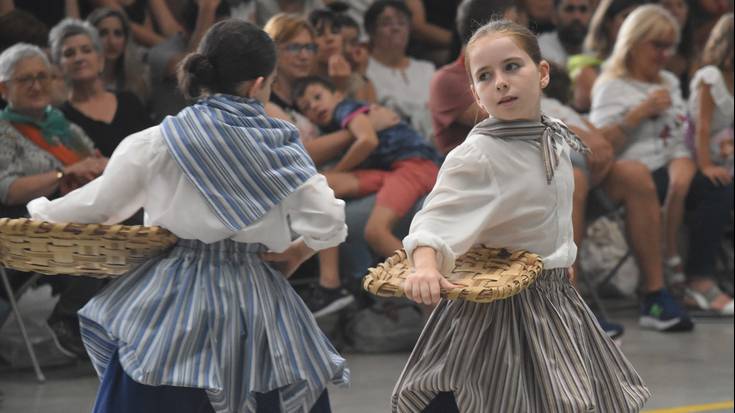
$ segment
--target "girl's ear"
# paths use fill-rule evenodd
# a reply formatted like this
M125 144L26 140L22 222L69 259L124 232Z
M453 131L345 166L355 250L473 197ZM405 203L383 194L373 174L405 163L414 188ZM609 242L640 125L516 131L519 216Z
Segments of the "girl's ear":
M484 110L484 111L489 113L480 100L478 95L474 87L474 83L470 83L470 87L474 98L477 105Z
M254 80L248 89L247 97L251 98L256 98L263 87L265 80L265 79L262 75Z
M543 89L547 87L550 81L550 68L549 63L542 59L538 66L540 78L540 88Z

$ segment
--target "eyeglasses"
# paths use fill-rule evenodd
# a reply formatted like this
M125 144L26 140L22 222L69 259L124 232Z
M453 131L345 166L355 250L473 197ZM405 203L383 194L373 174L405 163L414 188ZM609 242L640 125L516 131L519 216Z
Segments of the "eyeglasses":
M318 49L317 45L313 43L300 44L296 43L290 43L283 46L284 50L287 52L295 55L301 53L302 50L308 52L306 53L312 54L316 53Z
M571 14L577 11L584 14L588 12L589 8L587 5L567 5L562 8L563 12Z
M47 73L40 73L36 75L28 75L8 80L15 83L19 86L23 88L30 88L37 81L39 85L43 87L48 85L52 79L51 75Z

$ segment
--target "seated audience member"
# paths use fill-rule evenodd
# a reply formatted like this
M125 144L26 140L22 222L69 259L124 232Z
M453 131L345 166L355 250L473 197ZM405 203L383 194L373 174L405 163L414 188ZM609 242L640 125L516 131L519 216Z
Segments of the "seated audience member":
M543 59L558 64L565 69L569 56L582 53L582 47L589 25L592 12L590 0L554 0L554 19L556 30L539 35L538 40Z
M464 62L464 53L462 52L456 61L440 68L433 76L429 85L429 97L428 106L430 110L435 136L434 142L435 146L440 153L445 154L458 145L462 143L474 125L481 120L486 118L487 114L476 103L471 91L469 79ZM525 13L518 8L514 0L464 0L460 5L457 12L457 31L464 46L480 22L487 20L492 16L497 16L523 24L525 20Z
M714 183L698 171L684 142L686 107L681 95L677 77L663 69L678 40L678 24L668 11L657 5L646 5L638 8L631 13L620 28L619 35L611 56L593 88L591 122L599 128L616 150L619 159L637 160L645 164L652 173L660 200L665 200L664 245L665 262L671 275L679 272L681 263L678 253L677 235L686 209L690 211L690 218L687 260L684 271L689 279L714 277L717 250L732 208L732 183L724 186ZM673 303L667 292L660 304L662 290L657 292L648 290L644 301L642 326L666 330L668 324L677 326L682 313L666 302ZM712 309L720 311L732 306L732 298L723 293L712 299ZM672 285L679 280L669 279Z
M644 0L602 0L593 14L584 43L584 54L571 56L566 64L573 82L573 101L572 105L578 112L585 113L589 112L592 87L600 72L600 67L610 54L617 38L619 28L626 17L637 7L644 4Z
M323 135L317 126L296 110L296 106L292 97L292 90L298 80L308 76L315 61L315 37L314 28L302 17L282 13L274 16L267 23L264 29L273 39L277 48L278 58L276 66L276 78L273 84L270 101L266 106L266 110L274 116L294 123L299 130L306 150L317 166L322 168L342 154L353 141L352 134L346 130L340 130ZM329 254L337 254L336 249L324 251L320 254L319 279L303 296L305 302L315 315L320 317L339 310L354 298L342 288L342 276L351 280L358 279L376 261L361 234L375 200L375 196L369 196L359 200L348 201L346 205L346 213L349 230L347 241L338 247L345 259L339 260ZM396 114L388 110L377 107L371 109L369 115L371 123L376 130L381 130L394 125L400 120ZM408 224L402 221L404 227Z
M25 204L36 197L45 196L51 198L67 193L100 175L105 167L107 159L96 154L93 143L79 127L69 122L60 111L50 106L51 66L44 52L38 47L22 43L11 47L0 54L0 94L9 104L0 114L0 216L17 218L27 216ZM48 321L62 352L67 355L84 357L86 353L81 341L76 313L102 286L102 280L83 277L71 277L63 280L55 276L54 292L61 295ZM13 280L20 284L24 281L22 276Z
M553 31L555 27L553 19L554 7L554 0L525 0L523 2L529 18L528 25L530 30L537 34Z
M312 0L250 0L254 3L253 12L253 20L258 26L262 27L275 15L281 13L301 16L306 17L314 10L322 6L322 3L329 3L328 1Z
M176 72L178 64L186 54L194 50L204 34L218 20L229 17L230 10L227 2L218 0L203 0L194 2L190 2L184 11L182 24L184 31L180 32L151 48L148 54L150 67L152 88L150 105L153 112L153 122L159 122L166 116L178 113L188 103L176 88Z
M402 0L376 0L365 13L364 24L369 37L371 55L367 70L367 76L372 80L377 92L378 102L396 111L426 138L433 138L430 113L428 108L429 92L427 87L435 71L434 65L430 62L417 60L407 56L406 51L408 46L411 22L411 12Z
M365 237L372 250L384 258L401 248L401 241L393 234L393 230L399 220L409 212L417 201L432 189L438 170L438 155L425 139L403 122L377 133L364 113L370 108L363 103L349 99L344 99L342 95L328 79L317 77L309 77L300 80L292 92L299 109L312 121L327 131L347 128L354 137L354 141L334 166L324 173L328 182L337 197L360 198L373 193L377 193L376 203L365 225Z
M49 37L54 61L58 63L65 78L70 86L69 99L61 108L67 118L84 129L104 156L109 157L121 141L126 137L151 125L147 112L134 94L124 91L112 93L105 90L101 76L105 60L101 43L96 30L88 23L75 19L65 19L52 29Z
M351 68L351 72L346 92L348 97L372 103L377 102L377 95L372 81L368 78L366 73L369 60L369 52L366 44L361 41L361 28L358 22L342 11L338 13L338 22L341 27L341 33L343 40L343 53ZM332 6L336 4L340 5L344 3L334 2Z
M696 64L694 51L695 47L692 43L692 31L693 33L692 20L690 17L688 1L684 0L657 0L656 2L669 11L676 19L680 29L680 41L675 53L669 59L665 69L675 74L679 78L683 96L686 98L689 96L689 81Z
M315 41L317 46L315 66L312 69L312 74L327 77L337 86L340 91L346 92L350 89L350 85L352 70L350 65L344 54L344 45L341 26L343 20L339 14L328 8L321 8L312 11L309 15L308 19L316 34Z
M733 126L734 116L733 83L734 72L733 63L733 13L722 16L713 29L702 53L702 66L694 75L691 83L688 107L690 119L693 123L693 145L698 169L713 185L732 186L733 176ZM733 315L733 300L723 306L725 298L712 278L692 278L685 290L685 298L693 305L704 310L715 310L725 314Z
M104 7L122 11L129 17L132 36L136 42L146 47L152 47L183 31L182 25L177 21L169 8L166 0L88 0L82 3L82 15L88 15L93 8Z
M411 12L411 38L408 50L408 54L417 58L431 61L438 67L448 63L451 59L456 58L459 47L459 40L456 36L455 25L457 9L462 0L405 0L406 4Z
M126 16L123 11L106 8L98 8L87 17L87 21L97 29L103 48L105 60L102 75L103 84L108 91L115 92L127 91L134 94L145 107L150 96L150 74L148 65L144 61L142 51L135 45L130 36L130 26Z

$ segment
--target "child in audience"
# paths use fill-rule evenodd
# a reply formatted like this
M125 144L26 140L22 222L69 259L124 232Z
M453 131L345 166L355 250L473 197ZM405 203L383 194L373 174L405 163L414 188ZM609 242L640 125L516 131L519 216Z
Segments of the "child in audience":
M587 152L587 148L564 124L540 113L541 92L549 83L549 65L542 59L536 37L525 27L503 20L490 22L477 30L465 47L466 66L475 100L491 116L474 127L465 141L449 153L422 210L415 217L403 242L413 270L402 286L408 298L427 305L439 303L427 323L395 387L392 399L393 412L409 413L426 412L636 412L651 394L620 350L600 328L594 316L569 281L568 269L577 255L572 233L572 201L573 181L570 151ZM476 244L530 251L542 257L545 270L529 288L510 298L488 304L440 299L441 290L456 288L446 277L454 267L455 259Z
M434 184L438 168L438 155L425 139L404 122L379 132L374 129L366 115L369 107L361 102L345 98L328 79L314 76L299 80L293 90L294 99L300 111L326 132L347 128L354 137L354 141L343 156L325 175L336 196L349 198L360 197L377 192L376 205L366 223L365 236L372 249L381 256L389 256L402 247L400 240L393 235L392 228L411 208L417 200L429 192Z

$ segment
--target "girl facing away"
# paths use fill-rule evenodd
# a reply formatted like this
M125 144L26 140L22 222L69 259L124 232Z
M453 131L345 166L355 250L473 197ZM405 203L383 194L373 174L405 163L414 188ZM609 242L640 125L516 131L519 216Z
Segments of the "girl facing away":
M190 53L179 67L179 87L185 95L199 101L156 126L127 137L115 151L101 178L53 202L39 197L27 205L32 217L46 221L115 224L144 207L146 224L163 226L180 238L173 248L114 281L79 312L83 341L101 381L93 412L181 412L330 412L326 384L348 384L349 374L344 361L320 330L310 312L285 278L316 250L336 246L345 239L344 202L335 198L324 177L318 173L300 142L297 130L292 124L266 116L264 108L275 76L276 48L269 36L256 26L233 18L216 24L204 36L196 53ZM291 229L302 237L292 242Z
M436 185L412 223L410 234L402 241L414 270L403 286L408 298L428 305L437 304L395 387L391 403L394 412L512 412L585 411L638 412L651 394L633 367L598 325L595 317L570 283L568 271L576 256L571 217L573 182L570 150L587 151L583 143L562 123L540 113L540 97L549 80L549 64L541 59L537 39L526 27L502 20L488 23L477 30L466 46L466 64L475 101L491 116L474 127L465 141L448 155L440 171ZM515 296L489 304L440 300L440 290L457 287L443 275L450 272L457 257L476 244L527 250L542 256L545 269L532 286Z

